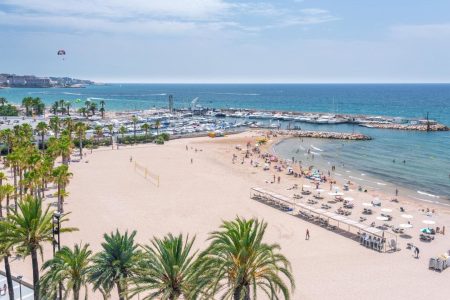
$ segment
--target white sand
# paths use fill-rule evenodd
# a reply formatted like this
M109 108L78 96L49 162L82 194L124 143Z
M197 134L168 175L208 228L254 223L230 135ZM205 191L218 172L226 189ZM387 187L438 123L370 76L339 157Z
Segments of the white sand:
M265 241L280 243L283 252L291 262L297 286L293 299L426 299L448 299L450 292L450 270L439 273L428 270L428 259L450 249L449 231L446 236L438 235L433 243L427 244L418 241L418 229L427 226L420 221L426 218L418 213L418 207L411 203L402 205L415 217L412 221L415 227L408 231L414 238L410 240L399 238L401 251L396 253L380 253L364 248L356 242L250 199L249 194L250 188L256 186L279 192L287 196L300 192L286 190L294 183L302 184L301 180L282 175L281 184L266 184L265 180L270 180L275 172L250 167L248 161L244 165L231 163L232 154L237 153L233 146L240 143L243 147L252 134L246 133L219 139L201 138L169 141L165 146L152 145L124 147L119 150L101 149L85 157L89 162L72 163L71 170L75 175L68 188L70 195L66 202L66 211L72 211L70 225L78 227L81 231L63 236L63 243L69 245L78 242L89 243L95 251L99 250L103 233L115 230L138 230L137 241L145 243L153 236L162 236L167 233L188 233L196 236L196 247L204 249L208 232L215 230L224 219L231 219L238 215L249 218L257 217L269 223ZM130 156L139 163L160 176L160 186L157 187L135 170L129 160ZM361 202L369 200L368 196L358 192L345 194L354 197L356 206L351 218L358 219L362 209ZM31 264L28 259L24 262L13 263L13 273L22 272L31 283ZM432 219L437 221L437 226L450 228L449 215L441 209ZM383 203L383 207L393 208L394 224L405 223L407 219L399 219L398 204ZM418 245L421 251L420 259L414 259L411 251L405 249L407 241ZM312 238L305 242L305 232L308 227ZM91 294L89 299L102 299L100 294ZM51 253L49 247L44 255L49 258ZM196 152L190 146L204 150ZM184 150L189 144L189 151ZM114 290L113 299L117 298Z

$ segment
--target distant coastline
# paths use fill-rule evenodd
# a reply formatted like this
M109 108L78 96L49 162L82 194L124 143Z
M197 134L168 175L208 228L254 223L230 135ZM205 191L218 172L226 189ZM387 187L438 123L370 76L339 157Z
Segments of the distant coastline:
M83 88L89 85L96 84L90 80L79 79L67 77L40 77L33 75L20 75L4 73L0 73L0 88L6 87L17 88Z

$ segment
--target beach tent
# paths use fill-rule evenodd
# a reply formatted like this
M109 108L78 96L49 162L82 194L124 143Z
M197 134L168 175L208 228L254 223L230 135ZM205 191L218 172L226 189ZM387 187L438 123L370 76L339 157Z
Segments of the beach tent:
M419 230L421 231L420 232L424 233L431 234L431 230L428 228L423 228Z

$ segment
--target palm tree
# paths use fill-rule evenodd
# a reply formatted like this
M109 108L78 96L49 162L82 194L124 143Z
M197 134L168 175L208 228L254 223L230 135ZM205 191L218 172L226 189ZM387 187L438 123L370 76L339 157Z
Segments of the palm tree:
M99 125L97 125L96 127L95 125L94 131L95 129L95 134L97 139L97 143L101 142L100 141L100 137L104 136L103 135L103 127Z
M133 129L134 143L136 143L136 128L137 122L138 120L136 116L134 116L132 117Z
M104 236L105 242L102 243L102 251L96 254L92 260L92 265L89 269L89 281L93 284L94 290L103 289L109 291L116 287L118 294L120 300L124 300L127 293L127 281L131 279L136 274L138 267L137 265L141 255L137 244L133 241L137 231L133 231L129 236L127 231L123 236L117 229L116 233L106 234Z
M159 135L159 129L161 125L161 121L160 120L156 120L155 123L155 127L157 131L157 135Z
M85 107L80 107L82 108L78 109L78 113L81 113L83 116L84 118L86 116L87 110Z
M9 245L5 242L1 241L3 242L0 242L0 258L2 258L4 262L5 268L5 273L7 281L9 299L15 299L14 294L14 290L12 277L11 268L9 260L9 258L11 255L11 245Z
M77 122L75 125L75 133L79 140L79 153L81 160L83 157L82 149L83 147L83 139L85 138L85 134L87 129L87 126L82 122Z
M24 256L31 255L32 259L34 299L39 300L39 273L38 252L42 253L42 247L44 242L52 242L53 238L53 214L49 211L50 205L44 210L42 206L42 200L31 196L28 196L18 203L18 211L7 216L6 220L0 222L0 239L5 243L7 247L15 247L17 252ZM62 228L59 232L70 232L76 230L75 228ZM68 221L63 215L60 222Z
M236 220L223 222L219 230L212 233L210 239L212 244L200 255L198 269L199 273L211 279L203 282L198 287L211 296L220 291L222 299L246 300L255 299L258 289L267 295L268 299L279 299L280 291L284 299L290 299L290 291L289 286L294 290L294 281L289 263L285 256L279 253L280 246L276 244L267 244L262 242L267 224L254 219L249 220L238 218ZM289 281L288 285L283 281L284 277Z
M103 100L100 101L100 106L101 106L99 110L101 113L102 120L104 118L105 108L105 101Z
M43 152L45 148L44 146L44 142L45 134L46 134L48 130L48 126L46 122L42 122L42 121L38 123L36 127L36 130L41 137L41 148Z
M142 128L145 132L145 136L147 140L148 137L148 132L150 128L150 125L147 123L143 123L145 124L141 125L141 130Z
M63 164L57 167L53 170L53 175L54 181L57 185L58 205L58 211L62 213L63 211L64 196L63 193L67 184L68 184L73 174L70 172L68 166Z
M66 110L68 116L70 116L70 108L72 104L70 101L66 101L68 102L65 102Z
M0 172L0 186L2 186L4 181L8 180L7 179L7 176L3 173L5 172Z
M55 136L55 138L58 138L58 136L60 128L60 120L57 116L50 118L49 124L49 128L54 132Z
M89 244L82 245L75 244L74 249L64 246L61 250L57 252L53 258L45 262L42 267L42 270L47 272L42 277L40 281L40 290L41 296L47 299L54 299L60 283L65 287L64 299L67 299L71 292L72 292L74 300L79 300L80 292L81 288L84 286L86 298L88 293L87 287L88 279L88 264L89 264L92 252L89 248Z
M4 97L0 97L0 105L3 106L8 102L6 98Z
M126 132L127 134L127 129L126 127L122 125L119 129L120 134L122 135L122 139L124 139L124 136Z
M154 238L151 242L151 246L144 246L144 252L143 257L140 263L140 268L135 277L131 279L133 286L130 290L131 297L143 292L149 295L141 299L155 299L174 300L183 297L183 299L191 299L190 294L196 285L196 279L194 265L194 259L195 253L191 253L193 243L195 239L189 240L188 236L184 241L182 234L176 237L170 234L162 239Z
M114 133L114 126L112 124L108 124L107 127L108 130L110 135L110 141L112 149L114 149L113 141Z

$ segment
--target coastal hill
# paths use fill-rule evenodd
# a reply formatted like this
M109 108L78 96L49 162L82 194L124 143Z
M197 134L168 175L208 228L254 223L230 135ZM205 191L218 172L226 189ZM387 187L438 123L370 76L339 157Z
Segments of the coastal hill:
M39 77L32 75L18 75L14 74L0 73L0 87L30 88L82 88L86 86L94 84L94 82L89 80L85 80L72 78L68 77Z

